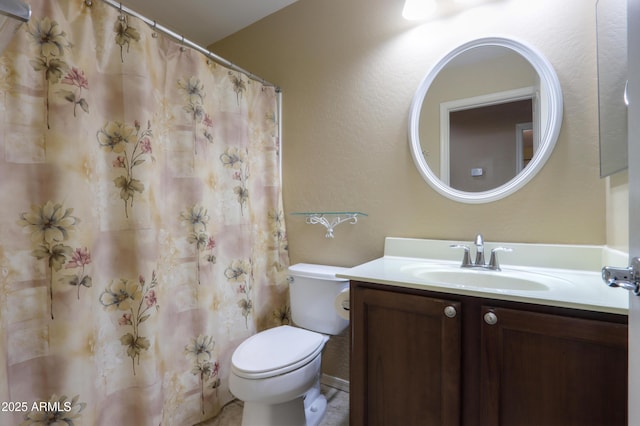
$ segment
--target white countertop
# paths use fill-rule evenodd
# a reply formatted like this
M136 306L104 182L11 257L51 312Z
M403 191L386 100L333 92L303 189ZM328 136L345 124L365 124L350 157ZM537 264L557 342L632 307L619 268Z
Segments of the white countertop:
M454 241L406 239L401 238L387 238L385 242L385 253L383 257L348 269L337 275L341 278L444 293L529 303L627 315L629 292L607 286L602 280L600 271L605 261L614 266L625 266L626 254L609 250L603 246L574 246L500 243L484 244L487 254L498 245L513 248L511 253L498 253L504 274L516 274L521 271L555 277L558 284L543 290L532 289L519 290L445 284L429 281L412 272L422 265L441 265L448 268L453 268L461 263L462 251L449 249L449 244L461 243ZM507 262L514 262L525 253L527 257L516 264ZM475 270L471 273L483 273L487 271Z

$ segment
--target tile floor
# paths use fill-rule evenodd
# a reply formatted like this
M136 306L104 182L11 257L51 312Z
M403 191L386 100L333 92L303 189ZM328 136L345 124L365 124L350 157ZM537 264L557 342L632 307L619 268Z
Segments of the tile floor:
M349 426L349 395L348 393L326 385L321 385L321 391L327 399L328 404L327 411L320 426ZM241 424L242 402L236 400L227 405L217 418L199 424L196 426L237 426Z

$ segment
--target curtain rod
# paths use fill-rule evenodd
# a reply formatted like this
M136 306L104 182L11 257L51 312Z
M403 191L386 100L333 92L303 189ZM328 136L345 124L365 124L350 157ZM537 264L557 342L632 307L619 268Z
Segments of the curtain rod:
M220 64L230 68L233 70L244 74L251 79L259 82L267 86L271 86L275 87L276 91L280 93L280 88L276 85L267 81L221 57L167 28L131 9L125 6L123 6L121 2L113 0L102 0L102 1L119 10L140 19L157 30L161 31L176 40L194 49ZM92 0L85 0L85 3L89 6L91 6Z

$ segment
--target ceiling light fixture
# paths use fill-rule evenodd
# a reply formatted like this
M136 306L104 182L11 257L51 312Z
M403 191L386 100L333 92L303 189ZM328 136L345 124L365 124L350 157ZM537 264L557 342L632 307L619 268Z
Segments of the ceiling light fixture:
M425 19L431 16L437 11L438 5L435 0L405 0L405 4L403 8L402 16L408 20L420 20Z
M478 6L482 4L491 2L497 0L405 0L402 16L408 20L425 20L431 18L445 16Z

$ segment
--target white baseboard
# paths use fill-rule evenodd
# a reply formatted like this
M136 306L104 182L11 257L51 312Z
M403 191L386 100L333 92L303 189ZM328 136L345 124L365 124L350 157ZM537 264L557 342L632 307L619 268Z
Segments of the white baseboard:
M325 374L322 374L321 381L322 384L335 388L348 393L349 391L349 381L336 377Z

